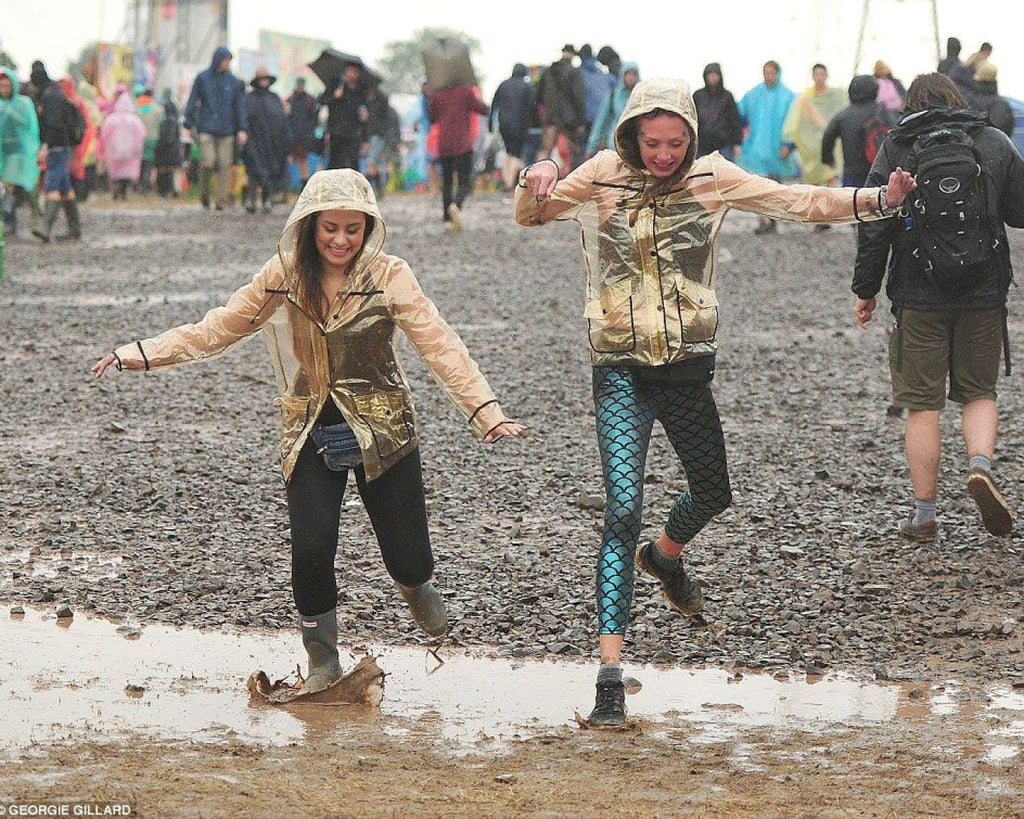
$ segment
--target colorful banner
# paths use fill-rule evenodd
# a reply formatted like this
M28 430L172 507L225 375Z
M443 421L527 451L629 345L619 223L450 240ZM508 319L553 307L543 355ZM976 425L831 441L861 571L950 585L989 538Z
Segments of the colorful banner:
M106 99L112 99L116 88L119 83L123 83L131 90L136 78L134 51L131 47L108 43L101 43L97 46L96 61L96 78L92 84L96 87L100 96Z
M274 89L283 99L294 91L295 80L300 77L305 78L307 92L316 96L323 91L323 85L307 65L318 57L323 50L330 47L330 41L304 37L266 30L259 30L259 53L265 56L276 55L276 75L278 79ZM242 76L247 81L252 78L252 73ZM268 58L265 63L271 64Z

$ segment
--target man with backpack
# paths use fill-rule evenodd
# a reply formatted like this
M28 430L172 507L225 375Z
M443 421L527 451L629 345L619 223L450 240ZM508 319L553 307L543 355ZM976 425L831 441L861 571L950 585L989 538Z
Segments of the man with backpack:
M81 238L81 221L71 177L71 160L74 149L84 138L86 125L81 113L67 97L58 83L52 81L41 64L33 70L33 82L40 91L38 114L41 147L37 158L40 164L45 164L43 183L46 201L41 228L31 230L33 235L45 243L49 243L56 219L63 206L69 230L56 238L77 240Z
M877 99L878 80L870 75L857 75L852 80L848 88L849 105L833 117L825 128L821 143L822 162L835 169L839 163L836 155L835 144L838 138L842 146L842 186L864 186L871 167L884 140L896 119Z
M892 221L860 224L857 259L852 288L857 297L853 311L861 328L871 320L883 279L896 321L888 346L895 405L908 410L905 445L916 505L915 514L899 523L899 535L914 542L933 542L937 536L936 502L941 446L939 417L947 395L962 406L962 431L969 459L967 490L979 508L985 529L995 536L1007 536L1014 526L1009 507L996 486L992 466L998 420L996 393L1001 350L1007 350L1005 365L1009 373L1006 302L1012 272L1005 226L1024 227L1024 162L1006 135L986 123L945 75L934 73L917 77L907 93L907 113L886 139L866 181L869 185L885 179L898 166L914 173L917 187Z

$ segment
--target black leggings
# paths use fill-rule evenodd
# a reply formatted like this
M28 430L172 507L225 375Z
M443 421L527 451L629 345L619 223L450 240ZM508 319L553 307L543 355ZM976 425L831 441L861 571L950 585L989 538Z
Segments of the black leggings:
M308 616L317 615L337 607L338 591L334 565L338 545L340 512L349 471L335 472L327 468L311 440L306 440L286 491L291 528L293 597L299 613ZM362 466L354 469L357 487L372 524L387 571L394 580L408 586L416 586L429 580L433 572L434 562L429 539L420 459L417 448L371 483L367 482Z
M471 190L472 184L473 154L470 152L455 156L440 156L440 162L442 174L442 191L443 217L444 221L450 221L448 210L450 204L454 203L461 209ZM453 191L453 176L458 176L457 188Z

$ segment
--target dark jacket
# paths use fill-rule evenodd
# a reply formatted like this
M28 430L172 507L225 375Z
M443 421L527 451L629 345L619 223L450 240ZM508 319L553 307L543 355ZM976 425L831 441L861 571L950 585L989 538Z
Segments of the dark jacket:
M250 174L264 187L274 187L283 177L287 161L287 156L292 146L292 133L280 97L268 88L264 88L257 85L248 94L247 107L249 119L249 139L244 149L245 164Z
M860 299L874 298L886 277L886 292L895 310L901 307L916 309L985 309L1003 306L1012 275L1005 225L1024 228L1024 162L1006 135L987 124L982 116L973 111L954 109L932 109L905 116L883 145L868 177L867 185L884 184L895 167L908 168L913 139L946 123L966 128L973 137L980 156L993 232L1000 242L996 259L990 271L968 295L957 298L937 289L930 279L920 273L919 263L911 256L915 243L907 235L900 217L860 225L857 256L852 290Z
M289 122L295 147L301 147L308 151L316 150L318 146L316 142L315 132L318 124L319 112L319 104L316 98L304 91L295 90L288 99L290 107Z
M587 124L585 109L585 89L581 70L573 66L570 60L564 58L557 61L544 71L538 83L538 99L544 107L543 121L545 125L558 125L569 128L576 128Z
M972 108L988 116L989 123L1011 137L1016 123L1012 109L1007 101L998 95L997 81L986 81L974 80L975 89L969 98Z
M490 111L489 107L478 98L471 87L463 85L439 89L429 97L428 114L431 121L438 123L438 156L443 157L451 157L468 153L473 150L474 140L471 130L471 118L473 114L488 115Z
M717 62L706 65L703 74L705 86L695 91L693 97L698 119L698 156L706 155L725 147L739 145L742 141L742 121L736 102L731 92L725 89L720 66ZM710 73L718 73L720 78L719 86L708 87L707 78Z
M199 132L219 136L228 136L240 131L248 131L244 83L229 70L222 72L217 69L224 58L232 56L231 51L222 45L215 50L210 67L196 76L184 113L185 128L196 128Z
M582 59L580 69L584 86L584 111L587 126L591 126L596 119L602 105L611 91L608 76L601 68L597 60L591 57Z
M76 120L80 117L75 106L67 98L58 83L50 82L43 89L38 106L38 114L40 142L51 148L75 147L77 143L73 136Z
M178 110L174 103L169 100L164 106L164 114L159 127L154 156L154 164L158 166L179 166L182 161L181 131Z
M871 167L866 157L867 124L873 117L890 125L896 125L895 116L877 100L878 81L872 75L858 75L853 78L848 89L850 105L831 119L823 133L821 153L823 163L835 167L835 143L838 138L842 142L844 184L864 185Z
M365 90L361 83L350 87L342 77L336 87L327 90L320 96L320 102L328 107L328 115L326 129L333 139L348 142L366 142L368 138L366 123L361 115L367 104ZM343 88L343 93L338 99L334 95L334 91L339 87Z
M531 125L535 124L537 101L536 90L533 84L527 80L528 70L524 64L516 63L511 76L500 83L495 92L491 105L489 124L489 130L493 130L495 118L498 122L501 134L508 134L521 139L525 137Z

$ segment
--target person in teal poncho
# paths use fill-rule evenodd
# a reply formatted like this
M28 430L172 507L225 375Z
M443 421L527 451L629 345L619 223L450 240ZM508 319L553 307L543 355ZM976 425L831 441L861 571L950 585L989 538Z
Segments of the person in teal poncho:
M749 90L741 99L738 106L741 116L749 129L741 147L741 154L738 164L746 171L778 181L799 177L799 168L796 161L795 145L783 142L783 127L795 94L781 82L781 70L777 61L771 60L763 65L764 82ZM756 232L760 234L776 232L775 220L762 217Z
M3 227L5 234L14 235L16 230L16 202L19 189L30 195L35 192L39 176L36 155L40 147L39 129L36 111L31 99L19 93L20 85L15 70L3 65L0 69L0 147L0 181L3 185L2 197Z
M633 88L640 79L640 72L637 62L624 62L621 66L616 87L605 99L592 126L585 151L587 158L591 157L598 151L606 148L614 150L614 132L620 117L630 97Z

